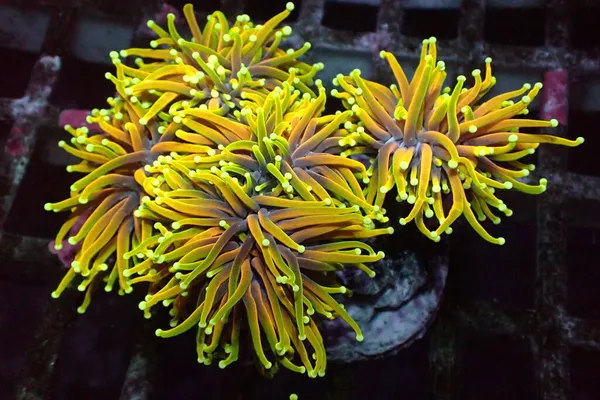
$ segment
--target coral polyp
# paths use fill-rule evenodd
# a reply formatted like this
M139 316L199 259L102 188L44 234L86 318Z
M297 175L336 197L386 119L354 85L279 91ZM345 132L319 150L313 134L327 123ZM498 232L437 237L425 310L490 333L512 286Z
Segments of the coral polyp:
M331 294L350 291L336 283L333 273L349 263L374 274L365 264L383 258L362 242L348 239L355 228L361 227L362 217L352 208L341 209L332 207L329 202L300 202L304 208L298 208L297 202L271 197L258 197L254 200L260 208L242 218L223 201L199 190L187 189L185 194L177 189L167 198L176 198L179 204L190 204L201 199L219 209L210 217L197 217L211 213L199 208L185 220L172 224L173 229L156 238L157 245L139 250L152 251L158 263L149 273L132 270L126 274L143 273L132 281L151 281L150 292L139 308L147 312L158 303L171 307L171 329L156 331L159 337L172 337L193 328L198 328L197 345L198 361L209 365L216 357L222 369L238 359L240 331L247 324L258 361L267 370L275 364L312 376L325 374L326 359L324 345L319 330L317 317L332 318L341 317L355 330L357 340L363 339L360 329Z
M173 109L178 107L206 109L218 114L239 117L240 103L245 98L254 99L266 96L273 89L285 81L291 80L296 88L304 93L315 94L310 88L316 73L324 67L320 62L312 66L297 60L312 47L308 42L298 49L283 50L278 46L293 32L289 26L278 28L294 8L293 3L288 3L285 10L261 25L255 25L247 15L239 15L231 26L224 14L218 11L209 16L203 30L199 26L191 4L186 5L183 10L192 37L187 41L177 31L174 14L168 14L168 26L166 31L151 20L147 26L154 31L159 38L151 42L151 49L135 48L110 53L113 61L117 66L119 74L111 78L118 87L121 96L135 98L152 105L142 117L142 123L162 112L168 116ZM137 68L127 67L120 59L132 56L136 58ZM152 60L146 63L141 58Z
M208 364L217 359L221 368L239 359L240 343L247 333L262 371L272 373L280 366L314 377L325 374L327 359L318 319L342 318L354 329L357 341L364 340L360 328L332 295L351 293L336 281L336 272L347 266L357 268L372 278L376 274L368 265L385 257L362 240L392 233L394 229L376 227L377 220L385 222L384 211L366 200L360 182L368 176L363 163L341 155L340 141L350 133L342 126L354 112L348 111L323 116L327 96L320 80L313 79L321 64L310 67L295 60L309 48L284 53L278 47L289 28L274 29L290 13L292 6L263 25L255 26L244 15L230 29L222 13L214 13L201 33L190 5L184 9L194 40L184 41L175 29L173 16L169 16L169 34L153 23L148 24L161 37L150 45L158 49L129 49L120 54L161 60L152 64L137 60L138 69L126 65L113 53L116 75L106 74L115 85L119 97L109 100L112 109L93 111L87 122L97 124L102 133L89 134L88 128L68 129L74 136L72 146L60 145L85 161L68 170L88 174L73 184L70 200L46 206L49 211L71 210L73 215L57 235L56 246L70 233L69 244L82 242L69 271L53 295L57 296L78 278L80 290L88 289L81 312L85 311L96 283L104 279L108 291L117 279L122 293L130 293L134 287L148 286L148 293L139 306L149 318L158 303L170 308L171 328L155 331L159 337L172 337L197 327L197 361ZM83 228L71 229L84 218Z
M71 196L62 202L45 204L46 211L70 211L71 215L56 235L55 248L60 251L65 241L78 249L69 270L57 289L51 294L57 298L72 281L79 280L78 290L86 292L84 301L78 310L83 313L89 305L94 288L104 279L105 291L111 291L116 282L121 293L129 293L133 290L122 272L129 268L130 261L122 256L153 233L153 227L151 222L137 217L133 212L138 208L144 193L143 185L147 177L142 167L152 161L162 152L176 150L178 145L170 140L174 124L166 129L154 121L143 126L138 122L143 111L139 105L119 98L109 98L110 109L94 110L87 121L100 127L100 132L92 132L86 127L76 128L66 125L66 129L72 136L70 143L61 140L59 146L82 161L78 164L67 167L69 172L86 174L71 185Z
M171 307L172 329L156 331L158 336L171 337L198 326L197 349L199 362L209 364L216 358L222 368L238 359L241 326L246 323L249 329L254 350L261 365L266 371L277 365L314 377L325 374L326 356L316 317L332 319L341 316L355 331L357 340L363 339L360 328L331 295L350 291L337 283L334 274L346 265L359 268L372 277L374 273L367 265L384 257L359 239L392 233L391 229L375 229L371 220L363 214L361 206L350 202L358 196L346 192L359 187L354 174L361 175L365 166L352 160L325 152L329 138L336 138L347 115L320 116L324 103L324 89L320 87L320 97L295 99L291 85L270 92L260 107L241 109L245 125L208 113L195 113L199 124L204 116L236 133L239 140L229 141L223 137L208 156L176 154L161 158L146 170L161 183L142 202L138 214L155 221L161 233L138 246L131 254L147 254L148 261L124 272L126 276L138 275L131 282L151 282L150 292L140 307L147 313L158 303ZM203 133L189 133L184 137L190 142L211 142ZM175 171L191 179L182 181L168 180L167 175ZM318 182L321 177L323 182L335 181L336 191ZM173 219L169 230L162 224ZM190 110L183 120L190 118L194 112Z
M465 89L466 76L458 76L455 88L442 88L446 76L445 63L437 60L436 39L424 40L419 64L412 79L408 80L401 66L391 53L382 51L380 55L387 61L397 82L389 88L362 78L356 69L348 76L338 75L334 82L341 90L334 89L332 95L341 99L345 107L354 111L355 119L346 125L351 132L344 141L347 154L365 153L372 155L371 178L365 191L367 199L380 207L387 193L395 187L397 200L413 205L408 215L400 219L401 226L414 221L419 230L432 240L439 241L442 234L452 232L451 224L463 215L476 232L487 241L502 245L505 239L492 237L479 222L489 219L494 223L499 223L500 219L493 210L509 216L513 213L497 195L497 191L515 189L528 194L538 194L545 191L548 180L541 178L538 185L525 184L519 179L529 175L535 166L520 161L525 157L534 153L540 143L549 143L566 146L576 146L583 143L583 138L571 140L549 135L521 133L520 128L555 128L559 122L519 118L528 113L528 107L542 87L542 83L526 84L519 89L481 101L496 82L491 71L491 59L486 59L486 72L483 80L480 70L473 70L474 85ZM437 225L430 230L425 220L436 217ZM445 207L444 199L450 196L451 207Z

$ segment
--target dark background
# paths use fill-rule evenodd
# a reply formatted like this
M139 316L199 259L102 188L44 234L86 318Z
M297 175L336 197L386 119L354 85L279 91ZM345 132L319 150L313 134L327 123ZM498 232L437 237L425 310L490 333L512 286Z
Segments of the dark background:
M65 215L44 212L43 203L64 197L71 180L55 147L63 134L58 125L59 111L72 108L85 109L102 106L113 90L103 74L111 69L107 52L133 44L144 45L151 39L138 26L161 9L160 1L130 0L0 0L0 222L0 399L286 399L293 391L303 399L561 399L588 400L600 398L600 261L600 169L597 156L600 115L600 64L600 5L597 1L429 0L297 1L292 18L296 34L313 43L314 58L327 64L326 76L361 66L372 79L391 80L377 55L380 48L390 50L411 65L418 57L420 40L431 35L438 36L441 58L460 74L481 66L486 55L492 56L500 88L504 77L516 88L529 77L543 79L544 71L568 70L568 123L556 132L571 138L584 135L586 143L577 149L545 148L537 154L538 175L549 177L549 191L537 197L512 192L503 197L516 214L489 230L508 239L503 248L487 244L468 227L459 225L443 250L450 261L449 282L440 314L428 335L408 349L386 359L329 367L325 378L311 379L281 370L272 381L259 376L252 365L236 364L223 371L196 365L193 334L163 341L153 337L154 326L143 319L135 297L97 296L86 315L76 315L77 294L68 292L58 302L48 296L64 272L55 257L47 252L47 241L55 234ZM284 9L285 1L204 0L193 2L202 14L219 8L229 16L244 12L261 21ZM55 79L46 112L17 116L11 112L11 99L38 95ZM57 74L42 73L36 62L42 54L59 55L63 61ZM410 241L417 251L431 251L416 238ZM178 9L188 1L174 0L170 3ZM413 232L406 230L397 235L399 241Z

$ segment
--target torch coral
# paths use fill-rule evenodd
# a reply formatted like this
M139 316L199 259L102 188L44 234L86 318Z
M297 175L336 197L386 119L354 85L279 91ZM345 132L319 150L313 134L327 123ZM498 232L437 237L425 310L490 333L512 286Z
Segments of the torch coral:
M89 305L93 291L103 276L106 282L105 290L110 292L117 281L121 293L130 293L132 289L122 272L130 268L131 262L122 256L152 235L154 230L151 222L137 217L133 212L139 205L144 191L143 186L147 176L142 167L151 162L160 154L178 150L180 145L170 140L178 124L172 122L166 128L153 121L141 126L139 120L144 111L141 104L119 98L109 98L110 109L93 110L87 121L98 125L102 132L93 134L86 126L76 129L68 125L64 128L73 136L69 142L59 141L59 146L82 161L78 164L67 167L68 172L77 172L87 174L71 185L71 197L58 203L47 203L44 209L55 212L71 211L71 215L59 231L55 241L55 248L60 251L66 238L71 245L80 245L70 269L52 296L57 298L75 278L82 277L78 290L87 292L83 303L77 310L83 313ZM76 227L77 221L86 220L80 227Z
M280 365L315 378L325 373L326 355L316 317L342 318L355 330L357 340L363 340L360 328L331 294L350 292L336 282L335 272L349 264L374 277L368 265L384 257L360 240L394 232L392 228L376 228L373 219L384 220L383 211L366 200L359 182L368 176L364 164L341 155L340 140L349 134L341 127L353 113L349 111L322 116L327 95L320 81L312 79L322 64L310 66L295 60L311 46L285 53L278 48L283 37L290 34L290 28L275 29L294 7L289 3L285 11L259 27L242 15L231 29L221 12L214 13L201 33L190 4L183 9L194 39L186 41L176 32L173 15L168 18L169 34L150 21L149 26L161 37L150 44L158 50L130 49L119 53L125 57L133 55L162 61L147 64L137 59L137 69L124 64L117 53L111 54L117 75L106 74L115 85L119 97L109 100L110 110L94 110L87 122L98 124L103 133L91 134L87 128L66 128L73 135L72 146L62 142L60 146L84 161L67 169L87 174L71 186L71 199L45 206L52 211L72 210L72 215L56 237L57 249L69 233L69 244L82 243L69 270L53 296L57 297L80 275L79 290L88 290L80 312L86 311L94 287L103 276L109 291L117 279L122 293L130 293L136 285L149 282L149 292L140 306L146 317L158 302L171 308L171 330L157 330L157 336L171 337L198 325L197 352L199 361L207 364L216 358L222 368L237 360L242 328L247 325L255 353L264 371ZM84 218L83 226L72 230Z
M210 364L214 357L222 358L218 366L224 367L237 360L241 322L247 320L254 349L261 365L268 371L276 364L313 377L324 374L326 363L325 348L314 315L330 318L341 317L355 330L357 340L362 340L361 330L330 294L348 292L330 274L346 265L355 266L370 275L375 273L364 264L380 260L383 256L358 239L391 233L392 229L373 229L373 222L361 213L362 194L354 174L360 174L364 166L358 162L326 152L330 145L338 142L339 126L347 119L347 113L320 117L325 99L325 90L318 83L320 94L316 100L306 96L297 100L293 88L288 83L271 92L259 107L241 109L243 124L213 114L205 110L188 109L183 119L184 126L194 117L194 123L221 127L222 136L205 135L201 133L189 133L184 136L190 143L207 142L216 149L206 157L174 153L146 168L153 178L162 181L143 201L137 214L156 221L161 233L142 243L127 256L139 253L149 255L147 262L125 271L125 276L140 275L131 282L151 282L150 293L139 307L147 313L157 303L172 307L172 329L156 331L159 337L172 337L199 325L197 348L199 362ZM169 179L168 175L175 172L190 177L190 181ZM174 220L169 231L161 223ZM313 363L309 355L308 344L312 350Z
M556 120L549 121L514 118L528 113L528 106L542 88L542 83L526 84L520 89L480 102L496 82L491 72L491 58L486 59L486 72L483 80L480 70L473 70L474 84L470 89L463 88L466 78L460 75L453 89L442 87L446 75L444 61L436 61L436 39L432 38L423 41L420 62L410 83L401 66L392 54L382 50L381 55L388 63L398 84L387 87L361 78L360 71L355 70L348 76L338 75L334 82L343 91L333 90L332 95L341 99L345 107L354 111L356 118L345 127L352 132L340 142L348 148L344 154L366 153L373 154L370 172L373 176L365 191L367 200L381 207L387 192L396 187L398 201L407 201L413 208L406 217L400 219L401 226L414 220L419 230L432 240L439 241L441 233L452 233L451 224L462 214L480 236L491 243L504 244L504 238L493 238L479 223L488 219L498 224L501 220L491 209L496 209L509 217L513 212L495 194L496 190L516 189L529 194L540 194L546 189L547 179L541 179L538 185L529 185L518 180L528 175L535 167L518 161L533 153L541 142L575 147L583 142L583 137L573 141L554 136L519 132L519 128L546 128L558 126ZM435 217L439 223L432 231L425 225L425 219ZM452 192L451 208L444 208L443 199Z
M161 112L184 107L207 109L220 115L239 116L241 100L245 98L255 99L266 96L269 92L291 78L295 87L302 92L314 95L309 86L313 84L313 77L324 65L320 63L311 66L296 60L312 47L308 42L298 50L290 49L286 51L279 48L281 41L292 33L290 26L276 29L294 8L293 3L287 3L285 10L262 25L254 25L247 14L238 16L232 27L220 10L212 14L202 31L199 26L190 3L184 7L184 14L192 34L191 40L182 39L176 28L174 14L168 14L168 33L151 20L148 25L160 38L151 42L152 49L135 48L111 53L114 63L119 66L124 76L117 81L122 97L134 96L152 105L141 119L142 125ZM145 64L140 58L136 60L138 68L124 67L119 57L136 56L158 61Z

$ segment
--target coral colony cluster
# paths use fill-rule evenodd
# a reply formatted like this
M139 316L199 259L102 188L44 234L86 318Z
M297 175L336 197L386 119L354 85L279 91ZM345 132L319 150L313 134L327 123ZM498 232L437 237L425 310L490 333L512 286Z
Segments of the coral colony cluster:
M57 234L55 248L60 251L65 241L78 250L67 273L52 296L57 298L70 286L86 293L78 312L85 312L96 289L129 293L140 286L148 291L139 307L147 318L159 305L168 308L171 319L168 329L156 329L156 336L167 338L197 329L197 360L207 365L214 361L222 368L236 361L247 338L264 373L280 366L315 377L326 373L326 353L319 327L321 319L341 318L354 329L358 341L364 340L359 327L332 295L351 293L336 281L336 271L353 266L373 278L372 264L385 257L364 240L395 233L383 204L388 193L411 206L398 225L413 222L426 237L437 242L461 215L487 241L502 245L505 239L492 237L481 225L481 221L501 222L496 213L513 214L497 195L512 188L530 194L543 193L548 182L542 178L534 187L519 181L535 168L520 161L544 142L574 147L582 143L548 135L520 133L519 128L551 128L558 122L526 119L527 107L542 88L540 82L482 101L494 84L490 59L485 60L485 77L475 69L471 88L461 75L453 87L442 87L446 76L444 61L437 61L435 38L424 40L419 66L410 82L392 53L381 51L398 83L388 87L362 78L359 70L335 78L331 96L340 99L346 111L324 114L327 93L316 74L324 65L298 61L311 47L283 50L279 46L293 30L280 25L295 7L289 2L285 10L260 26L243 14L231 24L221 12L213 13L201 29L189 4L183 10L192 38L180 37L171 13L166 29L149 20L148 25L157 35L148 48L134 48L110 54L117 73L106 75L119 94L108 100L109 108L93 110L87 121L100 129L65 127L73 138L58 145L82 161L67 171L83 175L72 184L68 200L46 204L47 211L70 211L70 216Z

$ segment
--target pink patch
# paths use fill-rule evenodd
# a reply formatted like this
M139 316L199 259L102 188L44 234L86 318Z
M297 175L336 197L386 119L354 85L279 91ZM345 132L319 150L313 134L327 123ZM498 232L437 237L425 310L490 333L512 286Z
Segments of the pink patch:
M69 233L63 241L62 245L62 249L58 250L55 247L55 240L51 241L48 246L50 252L58 256L58 257L65 267L69 268L74 259L77 252L81 247L82 243L81 242L75 245L74 246L68 243L67 239L71 236L76 235L84 224L87 219L92 213L92 209L91 208L85 211L84 211L71 229Z
M64 241L62 250L56 250L55 245L55 241L53 240L48 244L48 248L50 252L58 256L59 260L60 260L64 267L69 268L74 259L77 252L81 245L75 246L71 246L68 242Z
M61 112L59 116L59 126L63 127L66 125L70 125L76 128L84 126L88 127L92 131L96 132L101 130L97 124L87 124L86 119L90 112L89 110L73 109L69 109Z
M544 86L542 93L541 118L546 120L557 119L561 125L568 125L568 71L560 69L562 70L549 71L544 74Z
M12 128L6 143L5 147L12 157L21 157L27 154L28 151L23 142L23 138L22 138L25 133L23 129L20 124L15 124Z
M161 23L166 23L167 21L167 14L172 13L176 16L176 20L180 17L179 10L179 9L167 3L164 3L161 8L161 9L155 16L156 22Z
M18 139L16 140L12 140L7 143L6 147L12 157L16 157L15 158L23 156L27 153L27 149L24 147L22 142Z
M151 17L153 21L162 26L166 25L167 21L167 15L171 13L175 15L176 21L180 18L180 14L178 9L174 7L167 3L163 3L161 9ZM157 36L152 30L148 28L145 21L139 26L138 31L146 35L151 36Z

